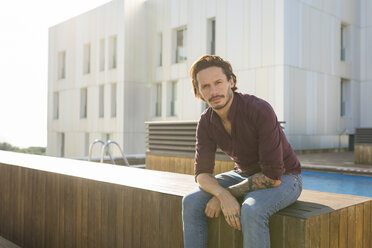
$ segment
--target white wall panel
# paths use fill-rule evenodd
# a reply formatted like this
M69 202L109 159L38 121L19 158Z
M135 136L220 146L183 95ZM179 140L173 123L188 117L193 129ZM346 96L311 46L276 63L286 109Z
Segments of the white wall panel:
M316 9L312 9L310 12L311 23L310 26L310 70L313 70L319 72L321 71L320 64L321 66L321 61L320 57L321 53L321 46L322 42L321 35L320 29L321 31L321 12Z
M206 14L206 18L211 18L216 16L216 9L217 3L216 1L218 0L206 0L206 8L205 6ZM200 0L197 2L201 2Z
M250 27L249 32L250 30L249 51L249 67L252 68L260 67L262 64L262 20L261 16L262 10L261 1L259 0L251 0L250 3Z
M244 25L243 20L244 8L244 0L236 0L234 1L227 1L226 4L226 43L228 44L226 47L226 58L232 65L236 70L243 69L243 56L240 55L242 54L235 51L243 51L244 32L243 25Z
M275 57L275 49L274 51L276 39L275 38L275 0L263 0L262 3L262 66L270 66L274 65Z
M276 0L275 3L275 14L274 12L275 20L274 24L275 40L274 48L275 56L274 60L275 58L274 64L277 65L283 65L284 63L284 29L285 31L284 22L285 15L284 10L284 1L286 0Z
M218 0L218 3L216 9L216 54L217 54L222 57L225 58L227 54L226 53L227 45L226 41L227 35L227 30L228 26L226 24L227 13L226 12L227 4L227 0Z
M236 71L235 74L237 77L237 85L238 89L237 92L245 93L253 95L257 94L256 93L256 81L255 74L256 74L255 70L242 70L240 71Z
M366 127L371 128L372 126L372 102L371 98L372 92L372 81L370 80L364 82L360 84L361 94L361 106L360 110L361 114L361 127Z

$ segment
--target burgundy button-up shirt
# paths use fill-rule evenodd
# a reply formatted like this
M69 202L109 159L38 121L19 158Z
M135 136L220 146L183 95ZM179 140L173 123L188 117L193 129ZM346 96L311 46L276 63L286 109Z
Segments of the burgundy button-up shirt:
M252 95L238 93L234 93L234 97L228 113L228 118L231 123L231 137L226 131L219 116L210 107L203 113L198 123L196 135L195 172L195 178L201 173L213 173L217 146L234 161L236 165L235 169L240 170L249 176L262 171L264 175L272 179L280 180L282 175L286 173L297 174L301 173L301 167L296 155L288 142L284 133L270 104L263 100Z

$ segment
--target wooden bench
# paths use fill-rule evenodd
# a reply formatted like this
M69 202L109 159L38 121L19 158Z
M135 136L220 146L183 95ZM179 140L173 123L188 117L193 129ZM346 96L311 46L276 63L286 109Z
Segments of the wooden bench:
M90 162L0 151L0 235L22 247L148 247L171 248L183 246L181 211L182 197L196 186L193 176L187 175L94 163ZM270 222L271 240L274 247L371 247L371 198L323 193L305 190L298 201L290 207L274 215ZM224 219L210 219L209 238L209 247L241 247L242 235L226 225Z
M371 198L304 190L297 202L272 216L270 220L270 225L271 247L275 248L284 247L304 248L321 247L372 247L371 233L372 231ZM241 232L230 228L222 216L217 219L211 219L209 223L209 247L229 247L227 244L235 243L235 247L242 247L242 237Z

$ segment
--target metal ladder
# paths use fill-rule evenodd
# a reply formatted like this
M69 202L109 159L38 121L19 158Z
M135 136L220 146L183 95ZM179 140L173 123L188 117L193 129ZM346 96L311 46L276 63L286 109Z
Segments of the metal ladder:
M107 140L109 141L105 142L99 139L94 140L90 145L89 150L88 161L91 161L92 151L95 144L99 143L103 145L101 151L101 155L100 162L103 163L104 155L107 149L107 151L111 160L114 165L116 164L109 150L108 149L109 145L113 144L117 146L123 158L124 162L126 166L129 166L129 163L125 156L123 151L118 143L112 140Z

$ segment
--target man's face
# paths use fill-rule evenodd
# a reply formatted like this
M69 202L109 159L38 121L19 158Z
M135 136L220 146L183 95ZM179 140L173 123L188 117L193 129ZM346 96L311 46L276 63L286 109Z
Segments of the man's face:
M234 85L233 79L228 80L222 69L223 68L213 66L202 70L198 72L196 76L198 84L199 95L215 110L219 110L224 108L229 102L232 97L233 93L232 89Z

